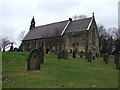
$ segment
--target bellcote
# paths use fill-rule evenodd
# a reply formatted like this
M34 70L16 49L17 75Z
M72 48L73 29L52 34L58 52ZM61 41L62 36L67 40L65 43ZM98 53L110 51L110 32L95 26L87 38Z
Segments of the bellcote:
M35 22L34 15L31 21L30 30L33 28L35 28Z

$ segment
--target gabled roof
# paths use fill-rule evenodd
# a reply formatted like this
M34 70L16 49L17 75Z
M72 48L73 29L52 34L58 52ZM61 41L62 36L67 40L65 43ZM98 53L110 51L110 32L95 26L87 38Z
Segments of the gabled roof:
M76 32L80 31L87 30L89 26L92 19L92 17L83 19L79 20L76 20L70 23L65 32L65 33Z
M31 29L24 38L23 40L29 40L43 38L56 36L60 36L64 34L63 33L78 32L79 31L88 30L89 26L91 25L92 17L88 18L87 18L79 20L70 21L68 20L55 23L45 25L36 27Z
M36 27L31 30L29 30L29 31L26 36L25 36L23 40L28 40L42 38L51 37L56 36L60 36L60 35L62 32L64 28L69 20L65 20L67 21L63 21L59 22L46 25Z

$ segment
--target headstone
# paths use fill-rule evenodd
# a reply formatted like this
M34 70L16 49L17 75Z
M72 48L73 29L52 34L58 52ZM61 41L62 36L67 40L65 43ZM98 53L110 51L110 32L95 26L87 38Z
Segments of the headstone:
M66 59L64 60L68 59L68 52L63 50L64 51L59 51L58 54L58 59Z
M106 63L104 64L108 64L109 60L109 56L106 52L103 56L103 61Z
M70 53L72 53L72 50L70 50Z
M65 51L63 49L62 51L62 56L63 60L65 56Z
M95 60L95 56L93 56L93 60Z
M41 60L41 64L45 63L44 62L44 50L41 46L39 49L38 47L38 51L40 54Z
M27 65L27 70L30 71L36 70L40 70L41 58L40 54L37 49L32 49L34 50L31 50L27 60L28 64Z
M118 57L116 65L116 69L120 70L120 50L118 53Z
M49 53L49 49L47 47L46 52L47 55Z
M68 58L68 52L63 50L63 57L66 61Z
M62 52L60 50L58 53L58 59L62 59Z
M92 52L90 50L88 53L88 62L92 62Z
M77 54L76 50L73 50L73 58L76 58L76 52Z
M80 54L80 58L83 58L83 51L81 51Z

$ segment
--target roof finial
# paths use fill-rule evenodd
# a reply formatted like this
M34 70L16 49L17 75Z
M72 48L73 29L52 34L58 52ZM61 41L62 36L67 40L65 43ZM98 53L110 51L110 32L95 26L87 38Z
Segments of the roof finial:
M91 14L93 14L92 17L94 17L94 12Z

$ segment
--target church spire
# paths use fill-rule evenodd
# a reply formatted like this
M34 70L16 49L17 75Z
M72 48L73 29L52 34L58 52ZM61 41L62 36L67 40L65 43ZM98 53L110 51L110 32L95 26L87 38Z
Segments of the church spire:
M30 30L35 27L35 22L34 15L31 21Z

